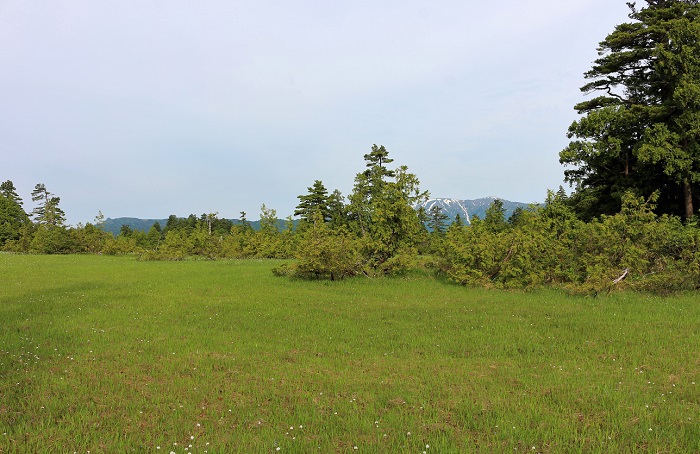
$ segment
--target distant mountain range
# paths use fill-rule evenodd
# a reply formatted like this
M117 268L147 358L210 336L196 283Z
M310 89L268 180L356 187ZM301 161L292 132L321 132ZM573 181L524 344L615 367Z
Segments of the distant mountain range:
M474 216L484 219L487 208L498 198L494 197L489 197L471 200L465 200L445 198L433 198L413 208L417 209L422 205L427 213L435 205L439 206L444 214L448 216L451 221L455 219L458 213L466 225L469 224ZM129 226L132 230L138 230L146 232L157 222L164 228L168 219L144 219L128 217L122 217L120 218L107 218L103 224L103 230L113 233L114 235L118 235L123 225ZM531 204L519 202L513 202L503 199L499 199L503 202L506 220L510 217L515 209L519 207L526 208ZM255 230L259 229L259 221L248 221ZM282 229L284 225L284 221L278 220L278 226ZM232 222L239 223L235 218Z
M119 218L106 218L102 225L102 229L115 235L119 234L123 225L127 226L133 230L139 230L147 233L156 222L164 229L168 220L169 219L144 219L128 217L121 217ZM251 226L254 230L258 230L260 227L260 220L256 221L248 221ZM285 220L278 220L277 225L279 229L283 229L285 225ZM240 220L235 219L231 220L234 224L239 224Z
M493 202L500 198L494 197L487 197L471 200L465 200L446 198L434 198L430 199L425 202L414 207L416 209L423 206L427 214L435 204L440 207L442 212L448 216L451 221L455 219L458 213L466 225L470 224L473 217L477 215L480 219L484 219L486 211ZM531 205L528 203L516 202L500 199L505 210L505 217L507 220L518 207L525 209Z
M125 225L134 230L139 230L147 233L153 225L157 222L159 223L161 227L165 227L168 219L143 219L128 217L122 217L120 218L106 218L102 225L102 229L117 235L119 234L122 226Z

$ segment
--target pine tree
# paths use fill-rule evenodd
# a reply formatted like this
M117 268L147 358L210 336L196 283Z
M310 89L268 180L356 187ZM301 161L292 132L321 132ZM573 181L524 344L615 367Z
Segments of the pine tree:
M350 204L348 208L348 218L356 233L366 241L366 253L373 267L378 268L401 252L414 246L422 227L414 206L427 199L427 191L420 191L418 178L407 170L407 166L401 166L395 170L387 169L385 165L393 161L384 147L374 145L371 153L364 155L367 170L356 175L354 189L350 197Z
M394 160L388 157L388 152L383 145L378 147L375 143L371 149L371 153L363 155L366 162L366 167L368 168L365 172L367 176L368 176L374 172L381 178L390 177L390 178L395 176L395 171L386 168L386 164L391 164Z
M240 212L240 217L239 221L240 223L238 226L242 232L250 232L253 230L251 225L250 223L247 219L247 214L244 210Z
M560 154L560 163L573 168L565 171L566 180L577 188L571 199L579 213L588 218L602 214L611 214L619 211L623 194L630 189L647 198L657 190L661 195L657 205L659 212L682 215L689 219L694 215L700 180L700 7L697 0L646 0L646 6L641 9L629 2L631 22L621 24L600 43L598 60L584 76L591 81L582 87L583 93L598 93L597 97L574 106L584 117L570 126L568 135L573 141Z
M0 194L4 196L8 199L13 201L21 207L23 204L22 200L17 193L13 183L10 179L0 184Z
M315 213L319 212L324 222L328 222L331 218L328 192L326 188L320 180L315 180L313 186L307 188L309 192L305 195L299 195L297 198L301 201L294 212L294 216L300 216L306 222L312 222L315 217Z
M450 218L445 214L443 213L441 208L438 204L434 204L429 211L428 225L432 231L437 234L443 234L446 229L446 221Z
M495 199L491 205L490 204L485 213L483 223L487 230L494 232L498 232L503 230L508 226L505 217L505 213L506 209L504 208L503 203L500 199Z
M47 190L44 184L37 184L31 195L34 202L38 202L38 206L33 210L32 215L38 224L52 227L63 226L65 222L65 214L59 206L60 198L55 196Z
M336 189L328 196L328 205L331 227L337 227L347 225L347 208L345 204L345 199L341 192Z
M0 248L9 240L18 240L20 236L23 226L29 223L28 216L14 197L8 197L4 190L0 195Z

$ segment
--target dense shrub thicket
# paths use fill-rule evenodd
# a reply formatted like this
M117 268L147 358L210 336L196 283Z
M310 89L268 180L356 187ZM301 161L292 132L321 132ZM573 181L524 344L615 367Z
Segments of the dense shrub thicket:
M143 260L181 260L189 257L214 258L286 258L297 259L275 270L276 274L318 279L339 279L362 274L369 276L398 273L424 265L460 284L522 289L543 286L557 286L579 292L597 293L622 287L661 292L700 288L700 228L696 216L700 190L700 5L697 0L645 1L643 8L630 1L630 23L620 24L599 46L599 58L585 75L588 82L581 90L598 95L574 107L583 117L569 128L570 145L560 153L560 162L566 166L565 179L577 189L569 199L563 191L549 194L545 204L518 211L506 221L501 203L495 202L482 220L476 219L467 227L457 220L447 228L445 215L434 209L429 213L413 209L428 198L415 175L404 166L388 168L393 161L384 147L375 145L365 157L365 170L357 174L347 202L337 189L330 195L319 179L301 199L294 214L302 219L297 228L290 219L285 228L279 229L275 211L261 206L260 230L254 231L245 221L235 225L212 214L179 219L172 215L164 229L155 224L147 234L125 228L116 237L99 230L100 221L75 228L66 227L59 199L39 183L31 195L38 204L30 216L25 211L11 181L0 184L0 248L6 251L40 253L76 253L135 254Z
M368 186L365 173L358 175L360 191L374 191L338 208L332 216L324 208L330 198L320 182L308 190L318 192L317 202L308 206L296 228L290 219L284 228L277 228L276 213L263 205L259 230L253 230L247 222L233 224L208 216L179 219L172 217L163 229L157 223L147 233L125 227L116 237L91 223L74 227L42 222L31 222L26 214L13 230L7 222L3 224L1 250L10 252L51 254L67 253L132 254L142 260L167 260L241 258L271 258L294 259L276 269L275 274L311 279L341 279L358 275L374 276L399 273L418 267L430 269L462 285L510 289L526 289L544 286L553 286L590 294L628 288L656 292L700 289L700 229L695 219L684 223L679 217L654 214L654 196L649 200L625 194L620 213L584 221L576 216L564 192L550 192L544 204L517 211L507 220L499 200L491 206L483 219L474 218L469 226L455 221L447 229L429 228L431 221L412 208L412 194L423 194L417 188L417 180L404 169L390 177L377 174L373 183ZM411 178L410 191L395 185L395 179L407 178ZM383 192L391 192L387 201ZM299 196L308 202L310 196Z
M560 286L574 291L595 293L620 288L633 288L661 292L698 288L700 284L700 230L696 224L690 223L683 224L679 218L666 215L654 215L652 202L627 194L623 197L621 213L586 222L577 219L563 196L550 193L546 205L521 212L509 223L500 218L473 222L471 226L450 228L444 238L436 255L438 268L453 280L466 285L480 285L502 288L525 288L548 285Z

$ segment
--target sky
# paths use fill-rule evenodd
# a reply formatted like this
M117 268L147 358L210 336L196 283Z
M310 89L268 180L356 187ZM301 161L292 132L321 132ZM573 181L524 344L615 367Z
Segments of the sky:
M548 190L565 185L557 154L568 144L567 129L578 117L572 106L586 99L579 89L597 54L597 44L619 24L628 21L626 0L503 0L495 3L470 0L357 0L343 3L324 0L203 0L198 2L178 0L0 0L0 181L12 180L28 212L34 208L30 193L38 182L59 198L69 224L93 222L100 211L106 217L163 218L216 212L219 217L259 219L261 205L274 209L280 218L288 217L316 179L348 196L373 144L384 145L396 165L406 165L433 197L469 199L491 196L526 203L543 201Z

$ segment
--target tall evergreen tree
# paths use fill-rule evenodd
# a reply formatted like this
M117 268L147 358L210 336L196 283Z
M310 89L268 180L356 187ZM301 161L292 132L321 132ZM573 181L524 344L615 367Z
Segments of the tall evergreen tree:
M364 155L367 169L365 172L368 177L373 171L382 177L380 178L389 177L395 177L395 172L387 168L386 164L391 164L394 160L388 157L389 153L384 146L378 146L374 144L371 149L370 153Z
M15 240L19 239L22 227L29 223L29 218L15 198L6 196L4 190L0 195L0 248L9 240Z
M364 156L366 162L367 170L356 175L354 189L350 196L349 219L357 233L366 240L367 248L366 252L374 267L379 267L403 250L413 247L421 230L421 224L417 214L413 207L418 203L427 199L427 191L420 191L418 178L407 170L407 166L401 166L395 170L386 169L385 164L392 162L385 148L374 145L371 153Z
M328 206L331 226L334 227L342 226L347 224L347 208L345 204L345 199L341 192L336 189L328 196Z
M163 233L164 234L172 230L176 230L179 226L180 221L178 217L176 215L172 214L168 217Z
M502 200L496 198L491 205L490 204L485 213L483 223L487 230L494 232L498 232L503 230L508 226L505 217L505 213L506 209L504 208Z
M247 218L247 214L244 210L240 212L240 217L239 221L240 223L238 226L242 232L249 232L253 230L251 225Z
M0 184L0 194L13 201L21 207L23 204L22 200L17 193L14 185L11 180L7 180Z
M270 232L279 233L277 214L276 209L269 208L263 203L261 207L260 222L260 232Z
M213 226L216 222L218 218L217 219L218 212L214 212L216 213L209 213L203 214L204 222L205 222L207 227L207 231L209 235L212 235L213 227Z
M22 207L23 203L16 191L16 189L11 179L0 184L0 248L9 240L18 240L21 235L22 228L29 223L29 218Z
M568 135L573 141L560 154L560 163L573 168L565 170L565 178L577 189L571 200L584 218L620 211L622 195L629 189L647 197L659 190L658 211L692 217L696 209L700 186L700 6L697 0L645 0L646 6L638 10L635 3L628 3L632 22L620 24L599 44L599 57L585 77L591 81L582 87L582 92L599 94L594 98L574 106L584 117L570 126Z
M443 213L441 208L438 204L434 204L429 211L428 225L432 231L437 234L441 234L445 232L446 228L446 222L450 217Z
M307 188L309 192L305 195L298 196L300 202L295 211L293 216L301 216L302 220L308 222L312 222L315 217L315 213L319 212L324 222L328 222L331 216L330 212L328 191L320 180L315 180L313 186Z
M55 196L47 190L44 184L37 184L32 192L32 201L37 202L38 206L33 210L32 214L36 223L52 227L59 226L63 226L65 222L65 214L59 206L60 198Z

